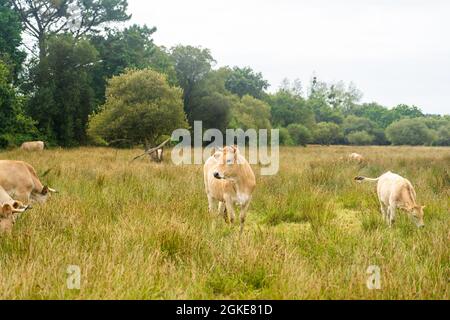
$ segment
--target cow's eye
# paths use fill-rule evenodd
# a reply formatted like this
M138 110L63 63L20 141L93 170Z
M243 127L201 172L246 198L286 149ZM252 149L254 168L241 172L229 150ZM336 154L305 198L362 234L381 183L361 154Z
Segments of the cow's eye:
M233 162L233 160L229 159L231 160L227 160L227 164L232 164Z

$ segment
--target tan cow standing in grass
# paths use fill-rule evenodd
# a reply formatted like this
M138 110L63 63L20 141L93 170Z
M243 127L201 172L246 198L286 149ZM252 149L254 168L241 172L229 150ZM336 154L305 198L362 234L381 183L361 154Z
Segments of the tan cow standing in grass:
M31 151L29 152L36 151L43 151L45 147L45 143L42 141L34 141L30 142L26 142L21 145L21 149L25 151Z
M360 182L367 181L378 182L377 190L383 216L391 228L395 221L396 215L396 209L402 209L409 213L418 228L424 227L424 214L423 209L426 207L416 204L416 193L410 181L398 175L391 172L388 172L376 179L363 177L356 177L355 180Z
M234 207L235 203L240 206L240 219L241 233L243 232L246 216L252 199L252 195L256 185L256 179L253 170L245 158L241 155L237 146L227 147L218 151L206 161L204 168L204 181L209 204L209 211L213 213L216 209L217 202L219 202L219 214L222 214L227 222L229 213L231 222L234 223L236 217Z
M27 204L34 202L42 203L47 200L49 193L55 193L55 190L43 185L40 181L33 167L27 163L22 161L6 160L0 160L0 185L10 196Z

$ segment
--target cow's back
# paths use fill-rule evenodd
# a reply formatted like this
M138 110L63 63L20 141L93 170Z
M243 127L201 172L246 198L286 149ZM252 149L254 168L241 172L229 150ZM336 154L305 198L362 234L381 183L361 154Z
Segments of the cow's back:
M389 172L384 175L380 177L378 184L378 194L380 199L387 205L394 204L390 202L403 202L406 200L410 200L412 195L411 191L413 188L410 182L406 179L399 175L395 174L391 172Z
M43 151L45 147L45 143L42 141L33 141L31 142L24 142L21 147L22 150L29 151Z
M0 160L0 185L9 193L10 193L18 189L32 189L34 186L33 180L29 169L25 162L19 161L4 160Z

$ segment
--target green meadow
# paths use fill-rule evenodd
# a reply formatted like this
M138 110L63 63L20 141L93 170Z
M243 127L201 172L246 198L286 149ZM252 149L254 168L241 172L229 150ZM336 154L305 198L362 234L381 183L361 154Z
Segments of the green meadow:
M43 205L37 205L20 218L11 235L0 236L0 299L450 299L450 148L408 147L311 147L305 148L281 148L279 175L261 177L259 165L253 167L257 177L257 186L244 233L240 237L238 224L230 225L216 215L209 214L203 183L202 166L174 166L168 156L163 164L150 163L146 158L130 163L142 151L92 148L46 150L42 153L26 153L18 150L0 153L0 158L22 160L31 163L40 175L52 169L41 181L61 191ZM425 228L418 230L407 215L401 213L391 230L382 219L374 184L357 184L352 180L356 175L378 176L389 170L398 173L409 179L416 188L419 203L425 205ZM79 266L81 273L81 285L79 290L68 289L68 266ZM381 289L372 291L367 285L369 266L379 266ZM351 163L344 158L351 152L361 153L368 159L366 164Z

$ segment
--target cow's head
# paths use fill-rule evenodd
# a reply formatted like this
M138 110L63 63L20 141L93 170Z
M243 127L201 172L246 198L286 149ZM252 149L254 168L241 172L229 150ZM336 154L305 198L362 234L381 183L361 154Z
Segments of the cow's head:
M425 206L415 205L417 206L412 207L409 211L411 215L412 219L417 226L417 227L421 228L425 226L424 221L424 212Z
M22 213L26 211L27 209L31 209L31 207L29 206L24 205L22 202L18 201L14 201L12 204L13 213Z
M0 233L5 233L3 232L9 233L11 232L14 224L13 212L14 214L13 207L9 204L3 204L5 205L0 205Z
M41 192L33 192L31 196L32 201L34 201L38 203L45 203L51 193L57 193L57 191L53 189L48 187L49 186L44 186Z
M218 163L213 173L215 178L220 180L225 179L233 179L237 177L239 168L239 158L240 154L239 150L237 146L233 146L229 147L226 147L219 151L214 154L214 156L218 162Z
M13 203L6 203L2 205L0 205L0 219L7 219L17 213L22 213L31 208L30 206L25 206L22 202L18 201L14 201Z
M13 214L13 207L9 204L3 204L5 205L1 205L0 210L0 219L3 220L7 219L11 219Z

